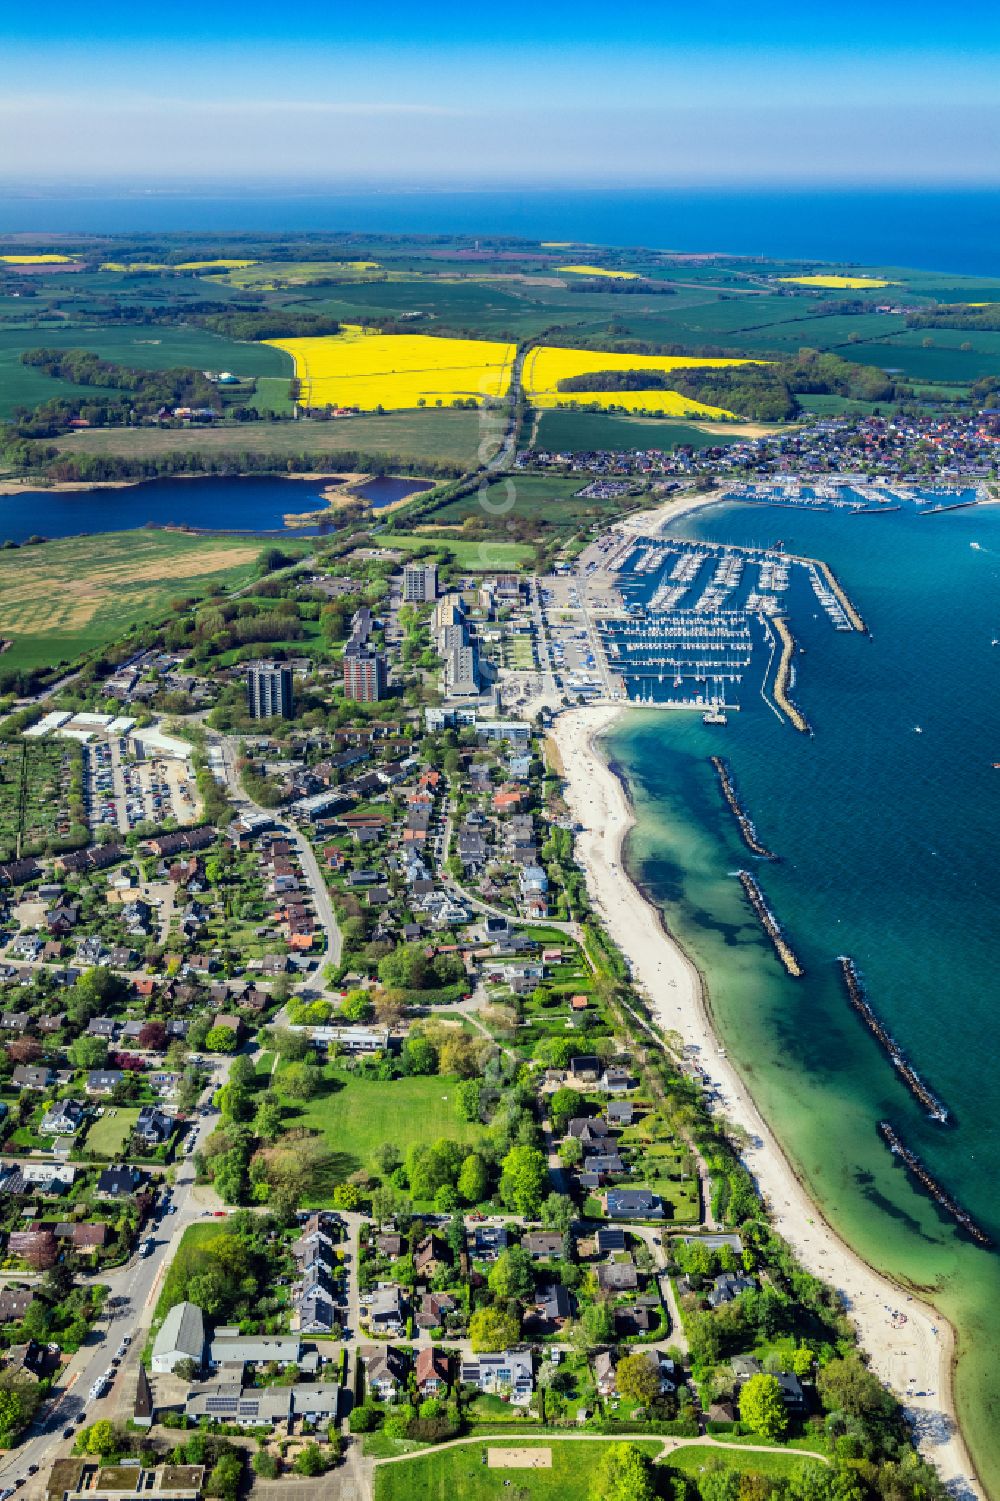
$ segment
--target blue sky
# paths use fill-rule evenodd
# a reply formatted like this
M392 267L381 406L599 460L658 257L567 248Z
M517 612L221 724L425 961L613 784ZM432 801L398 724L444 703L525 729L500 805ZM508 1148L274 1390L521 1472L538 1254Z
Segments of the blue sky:
M977 0L950 7L926 3L755 3L566 3L560 0L533 9L448 3L268 3L159 7L109 0L91 9L57 1L7 7L0 28L5 84L0 100L0 177L33 181L190 180L457 183L580 181L635 183L814 182L976 182L1000 180L1000 7Z

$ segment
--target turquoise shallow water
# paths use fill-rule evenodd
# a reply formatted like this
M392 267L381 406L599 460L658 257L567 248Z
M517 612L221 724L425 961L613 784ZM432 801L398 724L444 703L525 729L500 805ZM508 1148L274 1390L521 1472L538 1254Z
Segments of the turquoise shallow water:
M1000 507L975 508L932 517L897 513L871 518L732 505L711 508L678 523L677 536L759 544L782 538L788 550L829 560L872 629L872 638L834 633L812 603L795 611L792 626L806 653L798 658L795 697L816 730L812 739L781 725L753 690L725 728L705 728L697 715L634 712L615 733L609 749L633 790L638 820L627 851L629 866L706 975L719 1027L766 1114L831 1220L870 1262L925 1289L959 1330L957 1394L964 1427L986 1484L1000 1497L1000 1250L984 1251L964 1239L891 1157L875 1132L878 1119L889 1118L931 1169L1000 1244L1000 1198L997 1193L1000 1028L1000 898L996 882L1000 826L1000 725L997 704L1000 624ZM775 958L731 873L748 858L706 758L714 751L727 756L762 839L783 861L758 867L760 881L807 970L804 980L791 981ZM923 1076L955 1113L950 1128L929 1122L847 1003L835 960L841 952L856 957L874 1005Z

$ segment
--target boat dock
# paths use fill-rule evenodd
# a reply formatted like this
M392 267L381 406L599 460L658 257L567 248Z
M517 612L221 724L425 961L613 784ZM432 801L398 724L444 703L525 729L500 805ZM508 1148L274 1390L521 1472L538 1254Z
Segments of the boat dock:
M785 937L779 921L769 906L754 875L746 870L739 870L737 875L747 897L762 927L771 941L778 956L789 975L795 978L803 977L805 970Z
M838 961L851 1005L880 1045L912 1094L926 1111L930 1119L946 1125L950 1119L950 1111L922 1080L888 1030L877 1015L866 994L855 964L851 956L840 956Z
M981 1247L990 1248L993 1244L992 1239L931 1174L917 1154L907 1147L891 1124L883 1120L878 1123L878 1132L891 1152L899 1158L932 1199L952 1217L963 1231Z
M709 759L716 772L725 801L733 814L745 843L752 853L763 859L775 861L780 858L764 846L758 838L753 820L742 804L735 788L731 768L723 758L713 755Z

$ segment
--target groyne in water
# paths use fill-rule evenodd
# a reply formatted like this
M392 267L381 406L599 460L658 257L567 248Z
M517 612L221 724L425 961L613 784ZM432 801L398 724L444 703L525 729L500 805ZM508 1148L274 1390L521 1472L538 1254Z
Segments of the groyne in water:
M788 717L796 730L803 733L811 733L811 727L805 717L788 696L792 659L795 649L795 642L787 623L783 617L777 615L771 618L781 641L781 652L774 684L774 698L779 707Z
M756 879L750 871L740 870L737 875L747 897L760 923L770 940L779 958L790 976L800 978L806 973L797 956L785 937L780 923L770 908Z
M897 1155L931 1198L944 1209L977 1244L987 1248L993 1245L992 1238L976 1223L972 1217L931 1174L917 1154L907 1147L890 1123L883 1120L878 1123L878 1132L893 1154Z
M776 861L779 857L762 844L757 836L754 822L740 800L735 788L731 770L727 762L721 757L714 755L709 759L716 772L724 798L735 818L745 843L752 853L764 859Z
M851 1005L876 1039L912 1094L927 1112L931 1119L946 1125L950 1118L949 1110L920 1077L875 1011L866 995L853 959L849 956L840 956L838 961Z

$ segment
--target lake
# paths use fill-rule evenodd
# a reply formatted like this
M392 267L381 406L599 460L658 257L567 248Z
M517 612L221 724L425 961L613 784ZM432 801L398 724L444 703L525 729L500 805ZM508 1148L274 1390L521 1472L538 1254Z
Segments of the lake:
M201 530L296 536L324 535L336 529L336 512L331 509L329 521L294 529L284 526L284 516L321 510L327 503L322 490L336 481L336 476L309 481L267 476L223 478L161 479L122 488L104 488L85 491L27 491L0 497L0 541L23 542L34 535L52 538L135 529L149 524L186 526ZM376 509L432 487L429 482L380 475L366 482L356 491Z

